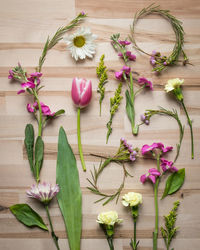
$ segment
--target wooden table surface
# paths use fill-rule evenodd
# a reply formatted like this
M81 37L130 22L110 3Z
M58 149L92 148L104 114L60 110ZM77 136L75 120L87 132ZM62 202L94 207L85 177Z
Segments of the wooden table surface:
M114 245L116 250L130 250L129 242L133 234L133 225L130 213L122 206L121 202L113 202L104 207L100 203L94 204L97 197L87 189L88 183L86 178L90 176L89 170L98 165L99 159L92 157L89 153L96 153L104 155L114 154L118 147L120 138L125 137L135 146L140 147L145 144L161 141L166 145L176 146L179 136L177 123L172 119L159 116L152 118L150 126L141 126L139 135L135 138L131 133L130 124L125 112L125 98L123 100L119 110L113 120L113 132L107 145L105 144L106 132L106 124L109 118L109 99L113 94L117 83L112 73L109 73L109 82L106 87L106 92L102 107L102 117L99 117L99 96L96 91L98 82L95 70L100 57L104 53L106 57L105 62L109 69L119 70L122 64L110 43L110 36L114 33L121 33L122 38L126 37L135 12L153 2L148 0L104 0L100 1L90 0L17 0L1 0L0 25L0 137L0 250L51 250L55 249L53 242L49 234L38 229L30 229L19 223L10 212L8 207L17 203L27 203L40 213L47 224L46 214L41 205L34 200L27 198L25 191L33 182L24 147L24 129L26 124L32 122L37 129L36 123L26 109L26 104L32 100L27 94L16 95L20 87L18 83L11 83L7 77L9 68L15 67L18 61L26 68L29 73L33 72L47 37L53 35L59 26L65 25L83 9L89 16L82 25L90 27L93 33L98 35L96 55L94 59L75 63L66 49L65 43L61 42L48 54L43 70L43 83L46 87L40 91L40 99L50 106L53 111L64 107L66 114L55 120L44 129L45 157L40 179L55 183L57 148L58 133L60 125L64 127L77 159L83 196L83 215L82 250L96 250L109 249L103 233L96 222L97 214L102 211L117 210L120 217L124 219L123 224L116 228ZM185 133L179 158L176 163L176 168L186 168L186 180L181 190L174 195L159 201L160 217L160 226L163 222L162 217L172 208L173 202L179 199L181 203L177 223L179 231L172 245L177 250L200 250L200 215L199 211L200 203L200 168L199 164L200 150L199 146L200 138L200 65L199 61L200 49L200 0L174 0L163 1L155 1L164 9L168 9L183 22L185 33L185 50L193 66L175 66L156 76L152 73L148 57L134 51L137 56L137 61L133 63L133 67L139 74L152 79L154 84L154 92L146 91L137 97L136 106L137 121L145 109L161 106L171 109L176 108L185 126ZM132 165L126 166L133 177L127 178L123 194L129 191L141 192L143 196L143 204L140 209L137 234L140 241L139 250L147 250L152 249L152 233L154 226L154 211L152 187L150 183L142 185L139 180L140 175L146 172L150 167L154 167L154 162L140 159ZM136 28L138 44L145 50L149 52L155 49L167 54L172 50L175 40L174 33L168 22L158 16L150 16L139 22ZM91 79L93 84L93 99L91 105L82 112L81 123L83 149L88 170L86 174L82 172L80 161L78 154L76 128L76 110L73 106L70 94L72 78L76 76ZM183 90L185 99L185 103L193 120L195 148L195 160L190 159L190 133L184 113L175 100L171 98L162 90L166 80L177 77L185 79ZM106 192L113 191L119 186L122 176L122 169L113 164L107 168L101 177L101 189ZM50 208L56 232L60 239L61 249L69 249L63 222L56 200L53 200ZM165 249L163 241L159 236L159 249ZM169 159L173 159L175 155L175 150L167 155ZM164 182L160 186L159 198L161 196L164 186ZM123 85L123 92L127 88Z

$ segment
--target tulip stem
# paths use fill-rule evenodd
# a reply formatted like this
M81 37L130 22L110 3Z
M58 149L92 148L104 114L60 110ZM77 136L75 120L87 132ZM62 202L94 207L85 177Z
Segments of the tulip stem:
M82 149L81 138L80 123L80 108L78 108L77 113L77 131L78 141L78 145L80 157L81 162L83 170L84 171L86 171L86 168L84 159Z

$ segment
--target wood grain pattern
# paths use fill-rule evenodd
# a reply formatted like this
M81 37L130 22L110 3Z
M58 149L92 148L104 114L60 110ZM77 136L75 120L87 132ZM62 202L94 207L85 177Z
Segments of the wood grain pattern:
M90 0L38 0L34 1L28 0L1 0L0 21L0 145L0 250L23 250L27 249L50 250L55 249L49 234L38 229L28 229L17 221L9 211L8 207L16 203L26 202L39 212L47 223L46 215L40 204L26 197L25 192L34 181L30 171L23 142L25 125L30 122L37 128L37 124L26 110L26 103L32 101L28 95L15 95L20 87L18 83L10 82L7 78L8 70L16 65L19 60L30 74L37 65L44 43L48 35L52 36L58 27L66 24L78 13L83 10L90 15L82 26L89 26L98 37L97 42L97 52L94 59L81 62L74 62L62 41L49 52L43 68L43 83L46 87L40 91L41 100L51 106L52 110L65 108L66 114L58 118L45 128L44 132L45 152L45 159L40 179L55 183L58 132L61 125L65 128L70 143L76 156L80 175L80 181L83 194L83 217L82 250L97 250L108 249L107 243L103 234L96 222L97 215L100 211L115 209L124 220L123 224L116 228L115 241L115 250L130 250L129 242L133 234L133 226L131 217L127 210L119 203L113 202L104 207L99 203L93 204L97 197L87 189L88 183L86 179L91 176L89 170L99 163L99 159L90 154L95 153L106 156L114 154L118 147L120 137L125 137L136 146L140 147L145 143L149 144L155 141L162 141L166 145L171 145L175 147L178 140L178 127L174 120L159 116L153 117L150 126L142 126L138 137L132 137L129 121L125 113L125 98L122 103L113 121L113 130L108 145L105 144L106 124L109 118L109 99L113 94L116 87L113 71L121 68L122 63L118 58L110 43L110 36L114 33L120 32L122 37L126 37L135 12L153 2L149 0L104 0L100 1ZM177 250L199 250L200 238L200 217L199 213L200 201L200 166L199 162L200 152L199 146L200 136L200 34L199 28L200 22L200 0L170 0L166 1L158 0L155 4L160 4L162 8L167 8L183 22L185 33L185 50L193 65L171 67L160 76L152 74L149 60L146 56L134 51L137 56L137 61L133 63L134 71L153 80L155 89L153 93L146 92L137 97L136 106L136 120L139 121L141 113L148 108L156 108L160 106L171 109L176 108L185 126L185 133L181 150L176 166L186 169L186 180L182 189L175 194L159 202L160 214L160 226L163 221L162 217L169 212L174 201L179 199L181 203L177 224L181 228L172 246ZM152 188L150 184L141 185L138 178L149 168L154 166L154 161L140 158L132 165L128 163L127 168L134 178L128 177L122 194L132 190L143 193L144 201L141 207L137 233L140 240L140 246L138 250L152 250L152 233L154 225L154 212ZM163 19L158 16L149 16L138 22L136 29L136 36L138 44L145 50L150 52L155 48L168 55L173 47L175 37L170 25ZM76 76L91 79L93 84L93 99L91 105L82 112L81 123L83 149L88 170L86 174L82 172L78 153L76 129L76 110L73 106L70 94L72 78ZM190 160L190 131L183 111L174 99L164 93L163 87L167 80L176 77L185 78L183 90L186 104L193 120L195 147L195 160ZM106 87L105 98L102 105L102 117L99 117L99 95L95 92L98 84L95 70L100 57L105 52L105 62L109 69L109 83ZM100 188L105 192L113 192L120 184L123 172L121 168L115 164L111 164L100 177ZM51 203L51 213L56 232L60 238L61 249L68 249L64 224L56 200ZM158 250L165 249L163 241L159 234ZM164 186L164 182L160 186L159 197L161 197ZM175 151L167 155L169 159L174 159ZM127 87L123 86L123 94Z

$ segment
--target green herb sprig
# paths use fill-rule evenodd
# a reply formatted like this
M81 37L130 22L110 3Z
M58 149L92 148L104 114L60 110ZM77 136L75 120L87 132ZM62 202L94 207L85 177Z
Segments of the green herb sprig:
M178 62L179 57L182 53L184 59L183 61L183 65L187 64L188 62L188 58L185 53L183 49L184 43L184 30L182 24L182 22L175 17L176 16L171 15L169 10L166 10L160 9L160 6L156 6L152 4L146 8L143 8L140 12L136 13L131 27L131 31L129 37L133 44L133 47L143 53L149 56L153 56L143 50L136 44L135 37L135 26L139 19L147 15L153 14L157 14L160 15L170 22L174 31L176 36L176 41L172 52L168 57L164 56L162 58L159 52L158 52L155 57L156 64L152 70L156 72L160 72L167 67L173 65L177 62Z
M46 41L45 46L44 46L42 54L39 59L39 64L36 70L40 73L44 62L46 58L46 56L49 50L53 48L60 40L62 40L64 34L71 29L78 25L79 22L87 16L86 14L81 12L78 16L74 19L66 26L58 28L58 29L54 35L50 40L49 36Z
M99 101L100 107L100 117L101 115L101 105L104 98L105 89L104 85L106 84L108 79L107 70L106 66L104 65L104 61L105 55L103 54L100 59L100 61L98 67L96 68L96 72L99 79L99 82L97 92L100 93L100 97Z
M122 83L119 83L118 88L116 90L113 98L110 98L110 119L108 123L107 124L107 130L108 128L106 139L106 143L108 143L108 141L109 137L112 132L112 121L114 116L116 112L117 111L122 99L123 99L123 96L121 94L122 87Z
M150 109L146 110L145 114L144 114L147 119L149 120L152 116L157 114L160 115L165 115L169 116L173 118L177 121L179 128L179 143L176 144L177 150L176 157L175 155L174 163L177 160L179 155L182 142L184 134L184 126L183 126L179 117L176 109L168 110L160 106L158 110L152 110Z
M170 212L167 216L164 216L165 225L165 229L164 227L161 227L161 233L164 240L165 241L166 249L169 250L170 245L172 240L175 236L177 232L178 228L179 227L175 227L175 225L177 217L177 211L180 204L179 200L178 202L177 200L175 203L174 201L174 206Z

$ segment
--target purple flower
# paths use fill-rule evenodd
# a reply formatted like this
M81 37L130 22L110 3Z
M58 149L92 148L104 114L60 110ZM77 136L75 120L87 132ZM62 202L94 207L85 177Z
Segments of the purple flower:
M177 168L173 166L173 162L171 161L166 160L165 158L161 158L160 161L161 159L161 165L163 172L165 172L169 170L171 172L176 172L179 170Z
M25 83L21 83L21 87L23 88L16 93L19 94L24 93L26 89L31 89L35 88L35 84L32 82L23 82Z
M9 70L8 80L9 79L13 79L14 78L14 74L13 70Z
M143 183L144 183L148 180L149 180L153 183L155 184L156 180L156 178L160 176L161 174L157 169L153 168L151 168L150 170L149 168L148 174L145 174L140 177L140 181Z
M27 192L28 197L37 199L38 200L46 205L56 196L59 191L59 186L57 184L54 186L51 185L51 184L43 182L42 184L40 183L37 185L33 184L30 190L27 190L26 194Z
M123 73L125 73L128 78L131 70L131 68L125 65L124 65L122 69L120 71L116 72L115 73L115 77L119 80L121 80L123 77Z
M126 142L128 141L124 138L121 138L120 141L120 147L125 154L125 155L129 154L128 155L130 161L135 161L136 159L137 153L135 148L134 150L132 144Z
M162 153L165 153L172 150L174 148L170 146L171 147L167 147L165 148L163 144L164 143L153 143L153 144L149 146L150 145L145 144L145 146L144 144L141 150L142 154L143 155L149 152L153 152L153 150L157 149L161 150Z
M154 66L155 66L156 62L155 57L151 57L150 60L151 65Z
M138 80L138 83L141 85L145 85L145 87L149 87L151 91L152 89L153 91L153 86L152 82L144 77L140 77Z
M149 125L149 119L146 115L145 117L145 114L142 114L140 117L142 122L143 122L147 125Z
M129 59L131 61L135 61L136 60L136 56L135 55L130 52L132 51L126 51L126 55Z
M126 40L118 40L119 43L124 46L129 45L132 43Z

